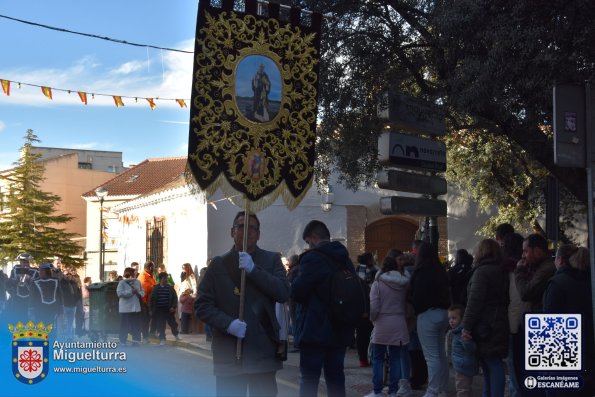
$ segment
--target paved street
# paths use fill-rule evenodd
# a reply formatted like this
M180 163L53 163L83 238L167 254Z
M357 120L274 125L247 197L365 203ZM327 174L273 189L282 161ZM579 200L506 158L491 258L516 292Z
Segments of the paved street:
M372 377L372 368L360 368L356 350L348 348L345 361L345 369L347 397L362 397L371 391L372 387L371 381ZM278 372L277 377L280 388L280 397L291 396L297 396L299 387L299 353L296 352L288 354L288 359L284 364L284 369ZM182 335L183 341L174 341L171 335L168 336L167 344L192 349L197 349L206 354L210 354L210 342L207 342L204 334L191 334L187 335ZM473 396L481 396L482 376L476 376L474 380ZM451 368L448 396L455 396L454 373ZM319 397L326 396L326 389L322 378L319 393ZM424 390L415 390L412 397L420 397L424 395ZM291 394L281 394L281 390L285 388ZM290 392L295 389L295 393Z

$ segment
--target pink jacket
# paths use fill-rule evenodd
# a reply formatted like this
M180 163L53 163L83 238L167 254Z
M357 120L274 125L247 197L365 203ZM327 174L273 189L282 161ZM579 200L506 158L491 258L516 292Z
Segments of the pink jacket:
M179 299L179 301L181 305L181 312L183 313L187 313L191 314L193 312L193 308L195 299L191 294L182 294Z
M370 318L374 325L372 333L372 342L378 344L399 346L409 343L409 332L406 321L406 303L407 287L410 280L410 276L407 272L403 275L397 271L390 271L381 274L372 285L370 295Z

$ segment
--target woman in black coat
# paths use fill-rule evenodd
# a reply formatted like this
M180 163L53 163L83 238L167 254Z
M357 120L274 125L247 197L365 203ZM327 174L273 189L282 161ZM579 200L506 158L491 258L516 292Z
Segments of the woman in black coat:
M508 317L508 275L503 266L503 256L500 246L495 240L485 239L480 242L476 251L473 271L468 286L468 294L467 305L463 319L463 338L467 340L474 340L477 345L477 351L484 377L483 396L499 397L504 395L505 373L503 359L508 355L508 336L509 332Z

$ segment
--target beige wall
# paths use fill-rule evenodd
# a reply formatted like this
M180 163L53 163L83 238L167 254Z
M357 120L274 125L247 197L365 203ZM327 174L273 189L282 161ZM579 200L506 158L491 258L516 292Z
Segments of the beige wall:
M106 181L112 179L117 174L107 172L81 169L78 168L78 158L76 154L67 155L44 161L45 170L43 175L45 179L40 184L40 190L59 196L62 201L55 206L55 214L68 214L74 218L66 224L61 226L66 232L79 234L81 248L85 249L86 225L86 216L87 212L86 203L81 197L82 194L100 185ZM3 192L9 188L2 187ZM0 181L0 185L6 182Z

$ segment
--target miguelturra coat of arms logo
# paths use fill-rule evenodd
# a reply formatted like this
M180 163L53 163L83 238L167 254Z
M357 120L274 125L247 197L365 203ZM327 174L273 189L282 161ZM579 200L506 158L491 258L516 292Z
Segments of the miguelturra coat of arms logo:
M12 341L12 371L16 379L25 384L35 384L40 382L47 377L49 369L49 343L48 336L53 328L51 323L45 326L43 322L35 324L30 320L25 326L19 321L16 326L8 325L9 329L13 336Z

